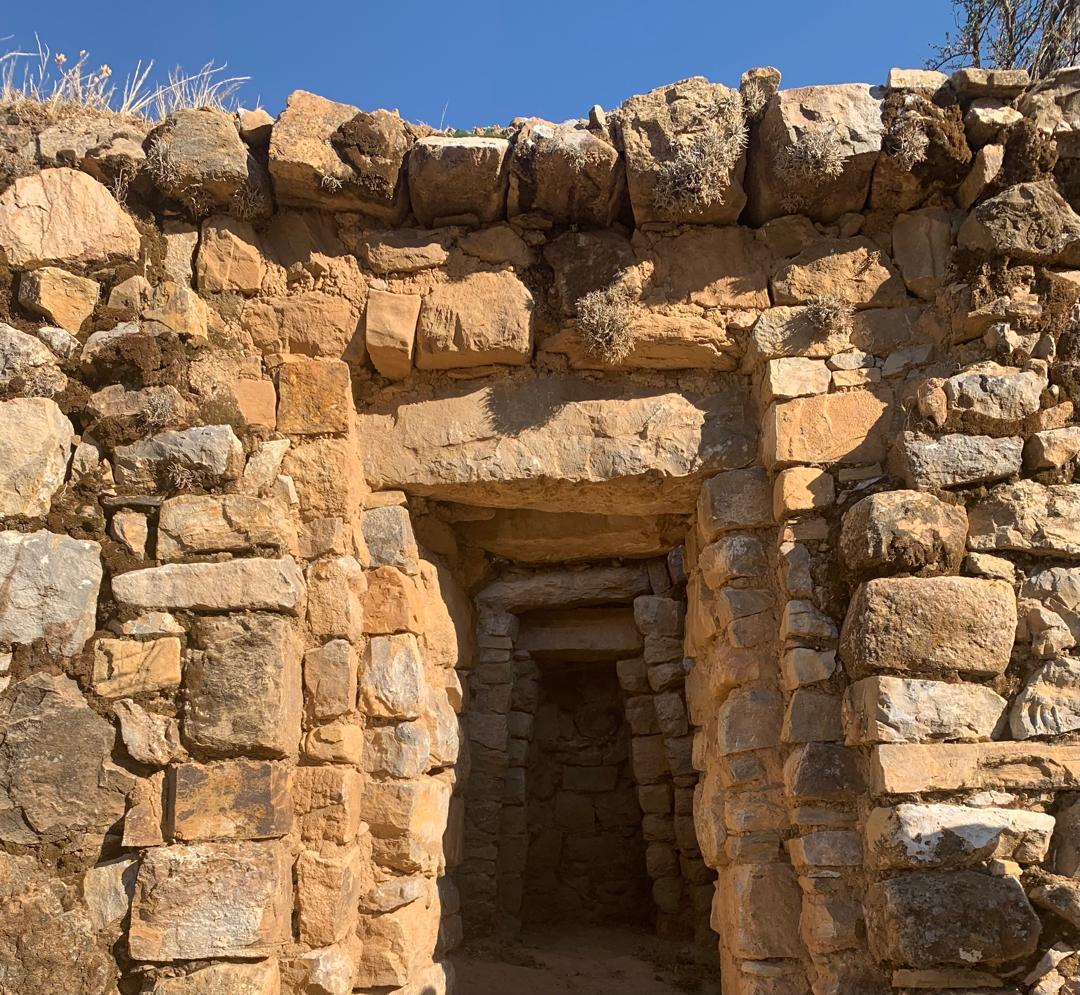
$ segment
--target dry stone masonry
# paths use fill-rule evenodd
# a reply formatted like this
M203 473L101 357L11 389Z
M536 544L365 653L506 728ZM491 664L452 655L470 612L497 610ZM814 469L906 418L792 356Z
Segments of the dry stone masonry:
M780 73L761 67L732 88L691 78L561 124L530 118L476 134L447 133L297 91L275 121L263 112L181 111L159 125L62 106L0 107L0 995L448 995L455 990L452 952L464 942L508 941L537 923L631 922L692 946L729 995L1066 995L1080 990L1080 68L1033 85L1018 71L891 71L885 83L780 89Z

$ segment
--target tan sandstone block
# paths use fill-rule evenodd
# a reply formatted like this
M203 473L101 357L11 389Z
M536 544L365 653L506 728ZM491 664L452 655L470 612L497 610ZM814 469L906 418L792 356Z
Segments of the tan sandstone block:
M875 463L884 459L886 452L886 422L892 396L886 392L865 390L850 391L799 398L771 405L764 418L762 448L763 458L769 467L793 463Z
M872 240L861 236L856 238L824 240L807 249L776 272L772 281L775 303L779 305L808 304L820 297L835 298L859 308L900 307L906 303L907 297L902 277L890 260Z
M325 842L343 845L352 843L362 831L361 808L363 785L360 773L351 767L337 766L305 766L295 769L293 788L295 809L301 837L306 843L319 844Z
M397 380L407 378L411 373L416 334L416 328L421 306L421 296L414 294L396 294L372 289L369 294L366 315L366 343L368 354L378 372L387 378Z
M228 842L149 848L141 862L132 909L128 941L132 959L157 961L205 958L260 957L272 954L291 938L292 886L292 859L284 843Z
M19 282L19 302L36 314L71 332L78 332L87 318L92 314L99 298L100 288L97 281L76 276L58 268L44 267L21 275Z
M181 764L171 770L169 782L173 834L177 840L189 842L216 839L264 839L287 835L292 828L293 812L289 770L282 763L236 760L205 765L196 763Z
M177 977L161 977L149 983L150 987L145 989L146 995L281 995L281 980L277 960L248 964L220 963L197 969L188 974Z
M423 602L414 580L396 567L382 566L366 573L367 590L364 596L364 633L374 635L385 635L402 632L420 633L423 628Z
M204 293L234 292L244 294L253 294L259 292L266 274L266 263L259 249L254 229L249 223L222 215L216 215L203 223L201 238L196 259L196 271L198 290Z
M350 371L347 364L339 360L315 359L289 356L278 373L278 399L277 428L282 433L300 435L342 434L349 430L353 409Z
M95 645L93 680L94 691L106 697L123 697L150 691L179 686L181 678L181 644L178 638L168 637L162 639L144 642L108 638L99 640Z
M366 884L370 888L371 870L360 845L340 850L322 853L310 850L301 851L296 866L297 900L297 926L301 941L313 947L329 946L342 940L355 928L359 913L359 901Z
M370 827L375 861L383 866L402 873L429 873L443 866L442 838L447 822L451 788L444 780L426 776L407 781L369 781L365 788L363 810Z
M779 523L791 516L831 506L835 500L835 487L832 475L828 472L811 467L791 467L780 472L774 482L773 501L773 515Z
M307 651L304 656L303 665L306 710L316 721L324 721L342 716L355 708L357 700L357 664L355 652L349 641L335 638L321 647Z

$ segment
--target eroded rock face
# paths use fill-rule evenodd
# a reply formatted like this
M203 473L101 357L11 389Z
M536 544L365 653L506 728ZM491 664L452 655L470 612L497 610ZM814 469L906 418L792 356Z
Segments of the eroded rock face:
M0 256L14 269L30 269L45 265L70 266L77 269L117 260L134 260L139 254L140 237L133 221L123 210L106 187L84 173L69 168L56 168L21 178L0 195Z
M116 736L113 726L90 709L74 681L66 677L37 674L15 685L0 707L0 840L29 844L60 840L79 831L101 836L124 814L126 786L120 772L112 766L111 755Z
M962 247L987 253L1000 253L1020 261L1053 264L1080 265L1080 218L1049 180L1015 185L979 205L960 229L958 240Z
M1028 479L995 488L987 498L975 504L970 513L970 549L986 551L1014 551L1042 555L1056 555L1071 558L1080 557L1080 485L1069 484L1044 486Z
M63 483L74 437L74 427L52 399L45 398L17 398L0 403L0 448L5 455L0 471L0 517L24 516L32 518L44 515L48 510L53 496Z
M359 416L359 434L363 442L366 477L375 489L402 487L411 493L490 506L632 514L669 513L693 509L701 477L729 466L742 466L752 459L752 440L738 386L711 393L661 394L628 387L617 399L578 380L546 378L455 392L430 400L393 406L393 413L373 408Z

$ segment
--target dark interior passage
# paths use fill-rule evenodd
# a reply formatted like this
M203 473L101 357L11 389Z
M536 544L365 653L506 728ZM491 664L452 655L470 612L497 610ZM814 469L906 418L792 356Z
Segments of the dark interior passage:
M527 924L572 921L584 924L649 923L652 913L651 887L646 868L641 812L630 762L630 731L625 718L622 694L612 661L583 662L541 662L538 701L529 761L527 813L529 844L524 880L522 921Z

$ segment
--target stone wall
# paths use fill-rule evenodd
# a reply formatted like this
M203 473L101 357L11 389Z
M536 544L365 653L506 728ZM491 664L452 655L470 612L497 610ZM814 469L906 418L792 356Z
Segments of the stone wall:
M892 70L886 83L780 89L776 70L756 69L734 89L692 78L559 125L534 119L462 138L297 91L281 115L184 110L162 124L23 103L0 108L0 994L441 995L454 987L449 954L467 930L519 912L530 860L525 773L544 644L563 625L588 643L603 626L556 619L559 610L633 604L635 642L618 658L652 891L641 916L665 927L709 902L725 995L1070 992L1080 984L1080 565L1080 426L1080 69L1031 87L1021 72ZM587 597L558 602L563 565L597 585Z

